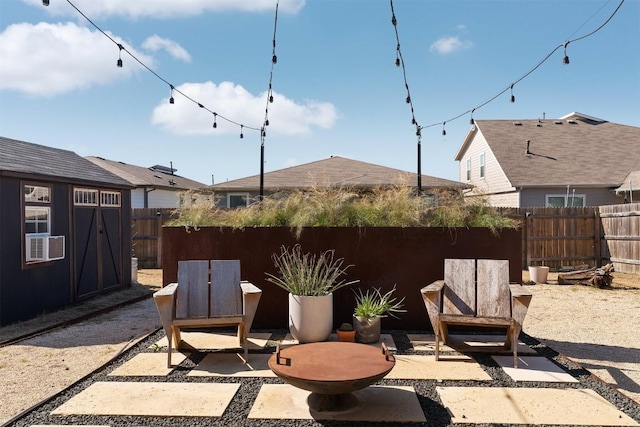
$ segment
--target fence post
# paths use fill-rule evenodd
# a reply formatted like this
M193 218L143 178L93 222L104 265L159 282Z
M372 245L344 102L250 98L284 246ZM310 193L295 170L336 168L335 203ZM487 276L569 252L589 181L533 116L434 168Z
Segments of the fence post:
M595 267L600 267L602 264L602 228L599 207L595 207L594 212L594 245Z

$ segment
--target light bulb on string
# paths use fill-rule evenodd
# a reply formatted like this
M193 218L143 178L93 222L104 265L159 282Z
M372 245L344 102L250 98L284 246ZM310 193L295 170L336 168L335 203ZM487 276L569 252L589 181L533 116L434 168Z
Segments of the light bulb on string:
M173 85L170 85L170 95L169 102L170 104L174 104L174 99L173 95L174 87Z
M244 137L243 132L243 125L240 125L240 138L242 139Z
M265 126L269 126L269 121L267 118L265 121Z
M563 64L567 65L567 64L571 63L569 62L569 58L567 55L566 50L569 43L569 41L568 41L564 43L564 51Z
M395 65L398 67L400 67L401 63L400 58L400 46L401 45L397 44L396 52L396 56Z
M121 58L121 52L124 48L123 45L118 43L119 51L119 56L117 62L117 67L122 68L123 64L123 62Z
M442 133L443 136L446 136L446 129L445 131L446 122L443 122L443 126Z
M217 114L218 113L214 112L214 117L213 128L217 128Z
M204 105L200 103L198 103L198 105L200 108L204 108Z
M42 4L45 6L49 6L49 2L50 4L49 0L42 0Z
M513 103L515 102L515 96L513 94L513 88L514 84L511 84L510 88L511 92L510 102Z
M473 118L473 114L475 110L475 107L471 112L470 124L473 125L475 124L473 123L475 123Z
M406 99L406 103L409 104L411 103L411 99L409 95L407 95Z

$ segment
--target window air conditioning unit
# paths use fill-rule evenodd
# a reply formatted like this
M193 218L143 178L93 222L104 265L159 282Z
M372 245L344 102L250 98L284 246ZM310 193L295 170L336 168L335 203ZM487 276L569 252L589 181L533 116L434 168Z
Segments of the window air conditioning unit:
M65 255L65 236L53 236L33 235L35 236L26 235L26 244L27 248L26 253L26 261L48 261L64 259Z

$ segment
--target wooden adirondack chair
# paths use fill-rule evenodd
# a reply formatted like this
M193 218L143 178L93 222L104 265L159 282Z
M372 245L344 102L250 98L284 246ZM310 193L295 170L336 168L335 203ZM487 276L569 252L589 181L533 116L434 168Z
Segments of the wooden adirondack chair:
M181 328L203 328L237 326L239 345L243 348L245 362L248 356L247 339L258 305L262 291L251 283L240 280L240 260L212 260L210 261L178 261L178 282L169 285L154 293L154 298L168 341L168 367L171 367L172 345L174 341L177 349L181 347Z
M517 357L518 339L527 310L532 297L531 293L519 284L509 285L509 260L477 260L471 259L445 259L444 272L444 280L438 280L420 290L435 334L435 359L439 360L440 341L450 344L448 327L452 325L486 327L506 329L506 337L503 351L511 351L513 355L513 364L517 369ZM482 347L474 347L474 351L483 351ZM495 352L495 347L489 350Z

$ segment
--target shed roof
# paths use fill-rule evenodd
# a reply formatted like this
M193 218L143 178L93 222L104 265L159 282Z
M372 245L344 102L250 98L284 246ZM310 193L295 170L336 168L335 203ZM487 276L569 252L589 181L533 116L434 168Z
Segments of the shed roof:
M271 192L298 189L310 189L316 187L325 187L340 186L362 188L403 184L414 185L417 181L417 174L405 171L337 156L333 156L329 158L266 173L264 175L264 189ZM247 177L213 185L213 189L219 191L257 191L259 187L260 175ZM467 188L466 183L422 175L422 187L447 189L458 188Z
M128 188L132 186L128 182L91 162L71 151L36 144L4 137L0 137L0 173L9 173L60 180L75 182L83 182L116 186Z

